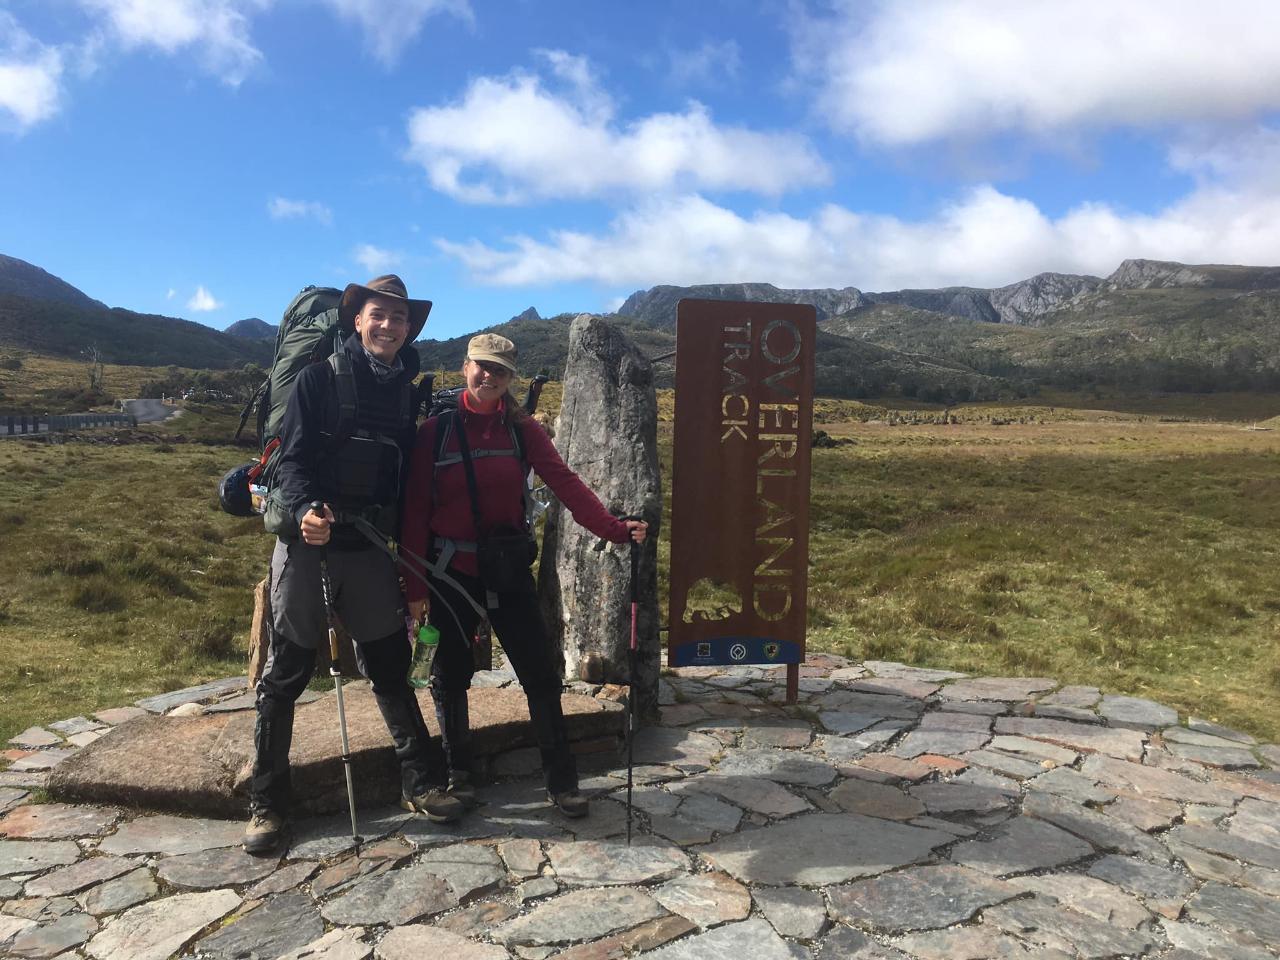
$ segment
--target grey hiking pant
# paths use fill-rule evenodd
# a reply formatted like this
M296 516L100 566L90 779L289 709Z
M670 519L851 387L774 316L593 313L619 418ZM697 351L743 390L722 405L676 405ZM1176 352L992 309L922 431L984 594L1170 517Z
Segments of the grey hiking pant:
M319 560L326 553L335 609L350 636L358 642L369 642L404 629L405 609L395 566L390 558L372 545L356 550L323 549L308 545L301 540L287 542L277 539L271 563L271 607L274 632L300 646L313 650L327 638L327 621L321 585Z

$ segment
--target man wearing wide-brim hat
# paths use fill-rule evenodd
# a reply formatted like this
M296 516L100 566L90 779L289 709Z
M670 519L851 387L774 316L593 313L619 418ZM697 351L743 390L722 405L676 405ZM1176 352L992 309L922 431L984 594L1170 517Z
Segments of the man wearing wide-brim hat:
M446 795L447 769L439 743L431 738L407 678L410 652L405 633L405 609L394 562L358 530L357 518L392 536L396 531L402 469L412 448L416 428L412 382L419 372L419 357L412 344L425 325L431 301L409 299L404 282L393 274L346 286L339 307L339 324L350 335L327 362L309 364L299 373L283 419L275 490L286 518L278 534L271 570L272 637L266 668L257 688L254 769L250 787L250 814L243 847L251 853L267 853L279 848L289 804L289 760L294 705L313 673L317 646L328 631L320 565L325 557L335 610L355 642L357 655L393 740L401 771L401 805L437 821L455 820L465 810L458 800Z

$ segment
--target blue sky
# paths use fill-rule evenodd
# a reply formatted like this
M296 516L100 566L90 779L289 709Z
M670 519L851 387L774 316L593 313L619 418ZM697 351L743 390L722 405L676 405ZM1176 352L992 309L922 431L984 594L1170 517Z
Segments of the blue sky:
M660 283L767 281L784 287L855 286L865 290L1010 283L1045 270L1108 274L1126 257L1275 264L1280 261L1280 3L1257 1L931 0L898 3L710 0L624 4L512 0L0 0L0 252L35 263L113 306L186 317L218 328L254 314L274 323L294 291L308 283L338 285L392 270L436 304L425 335L444 338L505 320L532 304L542 313L612 310L631 292Z

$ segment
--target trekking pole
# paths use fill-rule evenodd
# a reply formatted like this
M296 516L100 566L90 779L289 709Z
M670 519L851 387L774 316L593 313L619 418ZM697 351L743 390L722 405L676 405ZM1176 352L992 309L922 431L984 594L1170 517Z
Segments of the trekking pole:
M630 633L628 655L629 687L626 702L625 727L626 731L627 761L627 845L631 846L633 811L632 799L633 785L633 742L634 712L633 701L635 692L637 665L637 624L639 591L638 576L640 553L640 545L633 538L630 542ZM621 518L625 520L642 520L640 516L630 516Z
M363 841L358 833L354 795L353 778L342 686L342 678L331 586L327 565L327 549L323 544L320 548L320 573L323 599L327 617L330 660L330 675L334 678L340 730L342 754L350 813L352 839L357 846ZM325 506L319 502L312 502L311 511L323 518Z

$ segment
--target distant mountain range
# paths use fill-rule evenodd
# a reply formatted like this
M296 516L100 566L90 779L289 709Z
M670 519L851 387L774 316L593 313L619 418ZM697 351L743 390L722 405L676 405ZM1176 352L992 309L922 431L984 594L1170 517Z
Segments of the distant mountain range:
M649 357L660 357L674 352L676 304L684 298L810 303L816 308L820 333L816 348L816 386L822 395L856 397L901 396L943 402L1028 394L1044 384L1073 389L1102 387L1178 392L1236 389L1280 391L1280 268L1126 260L1108 277L1046 273L999 288L957 287L867 293L856 288L782 289L766 283L658 286L632 294L610 320L623 327ZM0 257L0 345L73 357L95 344L108 362L222 368L270 362L275 327L257 318L244 319L222 332L188 321L109 308L39 268L11 257ZM559 374L564 366L571 313L544 319L532 306L509 321L486 329L509 336L519 347L522 372ZM418 342L425 370L459 369L470 334L448 340ZM674 367L669 358L657 367L659 383L670 383Z

